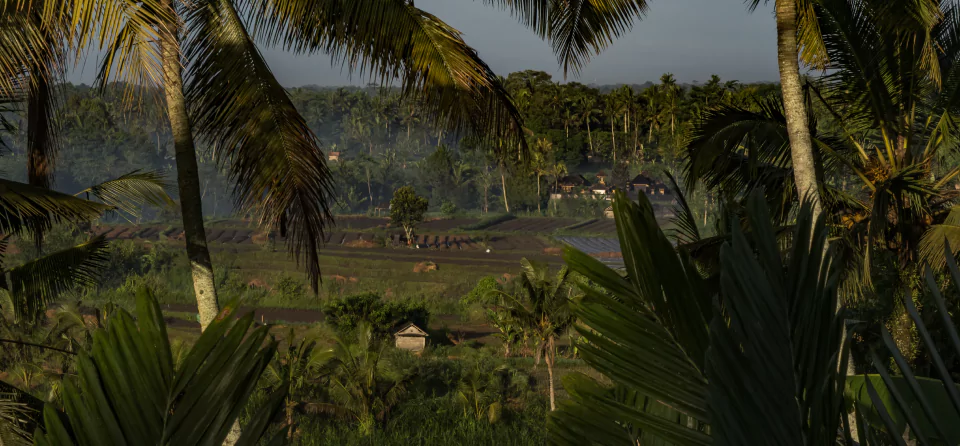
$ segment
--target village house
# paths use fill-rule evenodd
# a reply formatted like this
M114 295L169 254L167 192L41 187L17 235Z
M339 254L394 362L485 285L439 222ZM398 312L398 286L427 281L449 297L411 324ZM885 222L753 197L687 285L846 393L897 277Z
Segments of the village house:
M565 193L571 193L575 188L579 188L590 187L591 183L582 175L572 175L564 177L559 180L558 184L561 190Z
M606 185L606 178L607 176L605 172L601 170L596 175L597 181L599 185Z
M328 155L328 161L334 162L338 162L341 152L336 151L338 152L329 152Z
M640 173L629 182L629 186L631 190L647 192L648 189L655 184L654 180L653 180L644 173Z
M426 345L426 338L430 336L422 329L412 323L407 323L399 330L394 334L395 340L395 346L400 349L403 349L415 352L420 352L424 350Z

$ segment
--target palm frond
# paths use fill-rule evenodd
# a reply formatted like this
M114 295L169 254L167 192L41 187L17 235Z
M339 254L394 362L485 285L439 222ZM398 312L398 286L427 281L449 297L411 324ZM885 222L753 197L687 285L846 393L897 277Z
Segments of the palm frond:
M707 285L687 259L678 255L657 225L650 202L642 194L638 205L618 192L614 199L614 211L626 268L626 278L589 256L569 248L565 252L565 259L572 270L606 290L601 292L591 287L580 286L586 296L573 307L582 324L577 329L588 342L579 349L585 361L613 381L672 408L691 420L691 424L680 425L609 400L601 391L583 393L585 402L592 402L592 409L604 408L578 423L584 430L562 433L556 441L567 444L586 444L592 441L592 432L608 428L611 418L631 423L633 427L659 438L682 439L684 444L709 444L709 438L697 430L698 423L709 422L709 410L707 404L707 382L703 372L708 339L707 320L711 312ZM563 424L562 420L583 415L576 404L561 404L554 425ZM588 387L580 384L581 393Z
M952 247L960 247L960 208L956 207L950 211L945 219L942 223L930 226L921 238L919 249L921 262L930 266L936 270L942 270L946 263L946 255L956 256L960 251L955 248L951 253L946 253L944 249L945 243Z
M522 134L522 119L498 77L463 40L459 32L436 17L415 7L412 2L401 0L336 0L317 2L310 0L246 0L242 5L249 4L251 26L257 39L271 46L280 45L297 53L325 52L351 72L388 82L400 78L404 95L418 100L424 113L433 118L435 126L459 131L468 129L485 140L504 138L511 140L502 146L505 153L520 145L518 156L525 157L526 141Z
M0 77L0 98L25 98L30 80L31 69L40 61L48 59L45 51L49 48L45 34L37 23L35 12L29 2L3 2L0 6L0 69L4 75Z
M162 208L172 207L174 203L167 192L170 186L159 171L145 171L137 170L118 177L90 187L79 192L73 196L80 197L86 194L91 194L108 206L131 215L137 215L142 207L147 204Z
M0 179L0 234L11 234L20 233L29 228L37 228L48 229L52 224L60 222L79 222L88 221L99 216L104 212L112 208L108 205L92 202L47 189L22 183Z
M674 208L675 217L671 221L674 227L673 236L678 245L685 245L697 242L701 239L700 231L697 225L697 219L687 202L685 197L676 180L671 174L667 173L671 188L677 198L677 204Z
M109 318L107 328L95 331L92 351L78 354L76 381L68 380L63 385L63 413L49 404L44 410L44 428L35 434L36 445L104 444L152 444L158 442L182 445L221 445L256 388L259 378L276 351L276 341L267 341L269 327L249 330L253 322L252 312L239 318L233 317L234 305L228 306L207 328L193 346L181 366L175 370L165 324L157 300L145 290L138 291L136 319L123 309ZM266 403L246 424L238 444L253 445L263 436L270 422L279 412L286 394L286 385L269 395Z
M551 44L565 75L572 72L576 76L589 61L592 55L599 54L616 40L631 30L634 23L640 21L646 14L649 8L647 0L575 0L569 1L547 0L484 0L484 2L507 10L521 22Z
M634 21L639 21L646 13L648 6L647 0L608 0L601 2L593 0L571 0L569 1L553 1L549 19L550 23L548 39L562 66L565 74L569 72L579 75L580 69L588 63L592 54L598 54L613 42L631 29Z
M162 6L160 1L149 0L142 2L116 2L107 8L113 9L104 11L102 26L108 29L110 33L105 33L106 39L99 39L99 48L103 53L95 83L98 88L102 89L113 80L125 86L125 98L130 98L136 87L162 86L162 71L159 41L168 23L174 23L175 12L173 8Z
M842 407L845 372L837 368L843 330L843 318L835 312L840 270L830 251L824 256L827 233L823 219L811 220L811 204L805 201L799 212L793 235L791 253L783 261L775 232L760 194L755 194L748 199L751 232L747 235L737 226L733 226L732 239L721 251L720 302L711 323L711 347L707 358L714 439L721 444L801 444L800 438L809 439L811 444L827 444L835 441ZM752 387L751 397L744 397L745 386ZM756 420L763 420L764 429L756 429Z
M932 306L931 313L938 317L932 318L921 316L910 295L902 301L931 360L933 370L939 378L926 378L917 376L885 327L881 328L883 344L882 349L891 355L899 373L892 374L876 351L872 351L873 365L877 370L877 374L849 377L848 382L852 402L859 412L866 414L865 419L876 428L881 429L892 439L900 438L908 424L912 436L925 444L953 444L960 441L960 390L947 366L941 349L947 349L945 353L952 356L960 353L960 339L936 279L931 268L925 268L924 279ZM941 245L953 286L960 287L960 274L950 244ZM938 320L944 341L936 344L929 328Z
M89 242L39 258L21 265L5 270L0 286L9 292L16 320L31 320L44 310L46 306L64 292L79 286L89 286L95 283L108 259L106 253L107 241L102 237L97 237Z
M331 218L329 203L332 192L332 180L317 139L293 105L286 92L276 79L249 36L232 4L226 0L209 0L196 3L186 19L193 34L186 49L186 56L191 62L186 92L199 137L214 148L217 159L226 166L236 184L234 192L239 209L259 214L261 221L272 227L287 229L287 245L300 261L304 261L313 291L318 293L320 277L318 251Z
M19 446L32 444L32 435L40 420L40 415L43 408L44 402L27 392L0 380L0 441L5 445Z

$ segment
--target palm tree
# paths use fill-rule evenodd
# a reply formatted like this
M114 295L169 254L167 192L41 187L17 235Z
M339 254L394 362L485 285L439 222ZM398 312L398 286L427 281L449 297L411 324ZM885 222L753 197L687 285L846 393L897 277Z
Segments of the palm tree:
M327 361L323 367L329 375L329 402L311 404L313 410L333 414L357 422L362 434L368 435L388 419L390 411L404 393L407 377L394 372L383 356L387 344L374 336L372 328L364 323L356 331L356 339L337 338L333 347L326 355Z
M595 154L592 138L591 127L591 122L598 122L596 116L600 114L600 110L596 108L597 101L596 97L589 94L586 94L581 97L580 106L581 104L581 118L587 127L589 148L591 154Z
M613 162L616 163L617 155L617 147L615 134L616 132L615 128L616 116L619 109L619 99L613 94L609 94L604 97L605 108L603 112L606 114L610 123L611 137L611 153Z
M541 213L541 177L547 173L550 166L549 161L551 157L553 149L552 143L548 140L544 138L540 138L536 142L533 149L531 161L531 168L537 179L537 203L538 213Z
M296 342L295 330L291 328L287 337L287 349L274 356L264 372L263 377L266 384L274 389L285 387L284 415L287 428L287 442L292 441L295 427L293 416L296 410L310 403L302 402L303 393L323 372L323 367L329 360L333 350L318 348L316 341L308 337Z
M216 159L226 165L237 186L238 204L287 237L289 249L305 262L313 291L318 291L319 268L317 251L330 218L328 200L333 187L318 142L259 53L257 42L283 46L305 54L327 52L337 60L383 79L402 78L404 91L423 101L423 111L455 129L470 129L481 135L508 136L521 127L519 115L496 76L461 39L457 31L405 1L369 0L362 5L328 2L297 6L297 0L262 0L247 13L236 2L207 0L188 4L166 0L163 19L147 26L126 28L110 47L97 82L102 85L111 80L136 80L163 86L174 143L186 243L194 274L194 284L203 326L209 323L219 307L203 225L194 141L214 148ZM139 69L113 73L117 61L140 64ZM147 34L162 24L159 39Z
M524 331L525 337L534 339L535 345L535 356L538 360L542 356L547 364L550 405L550 411L555 410L556 406L554 386L554 367L556 356L556 339L564 333L574 322L575 318L570 311L570 301L580 294L573 285L571 271L564 266L554 277L550 276L549 269L544 265L534 264L524 258L521 263L523 270L517 280L518 289L513 295L501 291L505 309L510 318Z
M953 55L960 53L960 46L948 36L960 30L960 23L954 10L944 7L941 19L930 33L922 23L890 29L884 18L889 11L843 0L823 1L815 8L818 29L828 50L830 72L809 86L808 102L820 106L833 121L833 127L818 127L816 118L808 122L818 158L817 170L823 206L838 229L850 273L845 276L844 296L855 295L871 287L874 266L886 263L899 273L885 287L905 296L918 291L921 260L940 265L945 226L930 225L948 221L949 210L958 200L958 192L951 187L960 170L954 166L941 166L939 159L954 148L958 132L951 114L956 105L956 85L950 82L938 83L929 70L928 48L942 51L937 70L946 80L960 71ZM775 215L780 222L786 222L792 206L800 201L801 191L782 181L793 172L791 156L785 151L790 129L784 107L777 102L761 103L758 112L728 105L708 114L698 129L698 137L691 145L687 167L687 181L700 181L723 197L765 188L769 203L778 203ZM827 178L852 178L858 190L844 190L830 184ZM906 7L912 3L889 3Z

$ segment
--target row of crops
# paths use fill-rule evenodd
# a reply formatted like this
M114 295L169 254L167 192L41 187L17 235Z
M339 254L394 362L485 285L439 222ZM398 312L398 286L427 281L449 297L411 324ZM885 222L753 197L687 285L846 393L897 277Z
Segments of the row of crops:
M557 240L594 257L605 263L613 265L621 265L623 262L619 242L616 238L593 237L565 236L557 236Z

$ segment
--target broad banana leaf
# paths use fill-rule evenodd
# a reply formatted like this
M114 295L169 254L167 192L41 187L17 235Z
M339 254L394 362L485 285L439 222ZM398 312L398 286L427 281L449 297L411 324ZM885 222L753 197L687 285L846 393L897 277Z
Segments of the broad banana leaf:
M77 377L63 383L63 411L49 404L44 408L43 427L35 432L35 443L42 446L67 445L221 445L233 424L242 412L261 375L276 352L277 344L274 340L267 341L268 327L261 327L249 332L253 319L252 313L235 319L235 305L227 306L203 333L179 367L175 367L165 326L157 300L146 290L141 290L137 297L136 318L122 309L108 320L107 327L94 333L92 350L78 355ZM244 426L238 445L255 445L265 433L271 421L281 408L287 386L279 386L279 390L268 397L266 404ZM67 421L62 421L60 413L65 413Z

